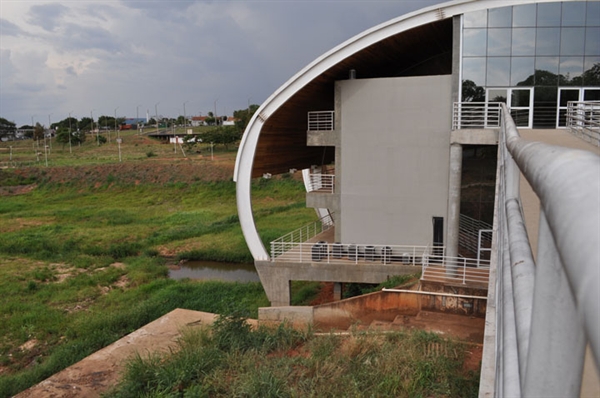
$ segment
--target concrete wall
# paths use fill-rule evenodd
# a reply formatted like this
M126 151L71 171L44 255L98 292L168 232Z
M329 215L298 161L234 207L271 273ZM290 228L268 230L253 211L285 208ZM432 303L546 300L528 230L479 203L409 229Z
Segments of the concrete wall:
M452 85L451 76L438 76L349 80L337 82L336 92L340 97L341 116L340 125L341 155L336 161L337 182L340 186L340 222L336 221L336 231L340 228L340 241L347 243L362 243L420 245L432 244L432 216L447 218L448 170L452 101Z

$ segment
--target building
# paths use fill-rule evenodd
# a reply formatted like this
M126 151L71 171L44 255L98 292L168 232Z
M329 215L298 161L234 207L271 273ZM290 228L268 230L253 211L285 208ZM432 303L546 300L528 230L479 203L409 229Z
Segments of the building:
M426 8L394 19L363 32L322 55L290 79L264 102L250 121L239 149L234 178L237 182L237 204L243 232L272 305L286 305L289 301L289 279L324 280L347 282L373 282L384 275L366 275L371 268L362 267L359 272L347 265L338 272L329 268L315 268L314 258L307 256L286 271L271 266L278 256L265 247L254 222L251 203L251 180L261 176L285 173L292 169L307 169L307 206L315 208L334 225L333 241L342 245L344 253L357 246L365 257L372 246L381 258L387 247L406 246L445 249L444 255L454 259L458 254L463 149L481 145L496 145L498 140L499 110L493 103L506 102L519 128L559 128L565 125L566 102L600 100L600 1L457 0Z

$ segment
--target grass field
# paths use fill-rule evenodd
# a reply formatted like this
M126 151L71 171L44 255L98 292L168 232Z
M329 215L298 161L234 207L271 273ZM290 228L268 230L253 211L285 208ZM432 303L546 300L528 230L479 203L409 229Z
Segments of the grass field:
M252 262L240 229L235 203L235 184L231 179L235 151L217 147L212 157L195 153L186 159L173 157L172 147L132 134L124 137L125 143L131 141L130 153L119 163L109 143L99 147L86 142L78 152L54 147L49 168L42 161L34 166L0 170L0 294L3 298L0 305L0 397L10 396L41 380L175 308L185 308L221 313L240 310L256 318L258 307L269 305L262 287L259 283L243 284L168 280L166 262L181 259L201 259L234 262ZM256 218L266 242L315 219L314 211L304 208L303 184L293 178L255 181L253 198ZM22 141L12 144L25 148L32 145L32 141ZM157 156L147 157L149 151Z

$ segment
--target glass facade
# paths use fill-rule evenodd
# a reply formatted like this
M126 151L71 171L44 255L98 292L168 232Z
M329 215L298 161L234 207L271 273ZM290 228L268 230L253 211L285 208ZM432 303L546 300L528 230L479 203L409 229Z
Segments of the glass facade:
M579 100L596 96L600 85L600 1L577 1L573 2L538 3L497 8L463 14L461 75L462 79L462 101L483 102L493 97L497 90L527 88L533 89L528 113L532 116L520 125L537 128L554 128L562 122L560 101L567 97ZM570 89L561 98L562 87ZM517 106L511 103L513 96L507 97L510 106ZM523 106L523 98L519 97L519 106Z

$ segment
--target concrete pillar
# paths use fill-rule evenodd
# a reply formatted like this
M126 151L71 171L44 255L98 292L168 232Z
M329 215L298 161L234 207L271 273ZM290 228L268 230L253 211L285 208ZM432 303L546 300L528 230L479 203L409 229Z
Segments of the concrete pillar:
M334 301L338 301L342 299L342 283L336 282L334 283L333 294L333 299Z
M454 143L450 147L449 187L448 202L448 211L446 243L446 256L451 257L458 257L459 222L460 211L461 191L462 156L462 145Z

